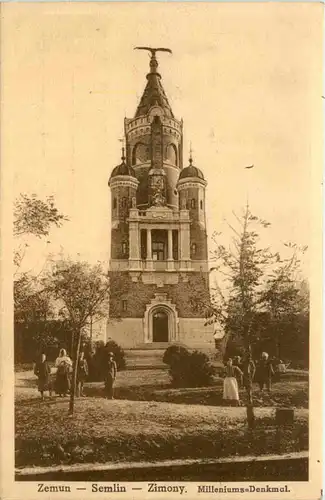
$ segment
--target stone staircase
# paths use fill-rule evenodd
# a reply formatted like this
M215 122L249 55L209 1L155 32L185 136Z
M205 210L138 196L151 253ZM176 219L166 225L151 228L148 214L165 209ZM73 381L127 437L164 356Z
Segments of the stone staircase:
M166 348L162 348L158 349L157 348L145 349L137 349L125 350L125 357L126 361L127 369L167 369L168 367L162 361L164 353Z

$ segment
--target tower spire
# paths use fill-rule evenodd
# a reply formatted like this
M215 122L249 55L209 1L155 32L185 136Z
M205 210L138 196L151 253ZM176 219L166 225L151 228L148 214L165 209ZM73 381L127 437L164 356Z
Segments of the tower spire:
M157 51L172 53L171 49L165 48L137 47L133 50L145 50L149 51L151 55L149 65L150 69L147 75L147 84L137 109L135 117L146 115L152 106L157 105L163 108L167 116L173 117L172 111L161 83L161 75L157 72L158 64L156 53Z
M160 48L142 47L135 47L134 51L135 50L146 50L150 52L151 56L150 63L149 62L150 70L150 74L156 74L157 72L158 62L156 58L156 52L160 51L164 52L168 52L172 54L171 50L167 48Z
M193 152L192 147L192 142L190 142L190 146L189 157L189 162L191 166L193 162L193 155L192 157Z
M123 136L120 140L119 138L119 142L121 142L121 158L124 163L126 158L125 155L125 139Z

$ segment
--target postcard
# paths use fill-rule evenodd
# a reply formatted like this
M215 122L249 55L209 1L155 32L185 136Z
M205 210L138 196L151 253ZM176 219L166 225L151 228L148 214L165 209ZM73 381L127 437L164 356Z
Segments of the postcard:
M28 3L10 2L1 4L1 224L1 356L1 499L61 498L65 499L250 498L318 500L322 495L322 220L324 95L323 84L323 7L322 3L242 2L68 2Z

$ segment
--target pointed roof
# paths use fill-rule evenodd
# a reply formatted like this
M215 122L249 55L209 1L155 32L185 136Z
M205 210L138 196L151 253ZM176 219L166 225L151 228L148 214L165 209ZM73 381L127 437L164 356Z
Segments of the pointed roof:
M150 72L146 75L147 80L147 84L137 109L135 116L135 118L145 115L149 112L150 108L154 106L160 106L168 117L174 117L173 113L161 83L161 75L157 72L158 62L155 55L155 52L151 53L150 66Z

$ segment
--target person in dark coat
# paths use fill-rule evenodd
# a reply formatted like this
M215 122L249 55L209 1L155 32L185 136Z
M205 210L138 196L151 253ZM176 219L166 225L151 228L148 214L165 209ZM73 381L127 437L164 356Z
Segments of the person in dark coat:
M256 368L255 364L250 353L245 353L245 354L241 363L240 368L242 370L243 374L243 385L246 390L250 389L255 376Z
M84 356L84 352L80 352L79 359L77 371L77 396L84 396L83 389L84 383L88 376L88 365L86 360Z
M39 391L41 395L41 399L44 400L44 392L48 390L51 395L51 385L50 387L51 381L50 379L51 369L46 359L46 355L41 353L41 357L39 361L35 364L34 373L38 378L38 391Z
M115 361L114 360L114 356L112 352L108 352L108 359L105 368L104 376L105 386L106 398L109 399L114 399L113 394L113 386L116 378L117 370L117 366Z
M263 352L259 361L257 365L256 372L256 381L258 382L261 392L263 389L265 385L267 390L269 393L271 390L272 379L274 372L272 364L269 358L269 353Z

